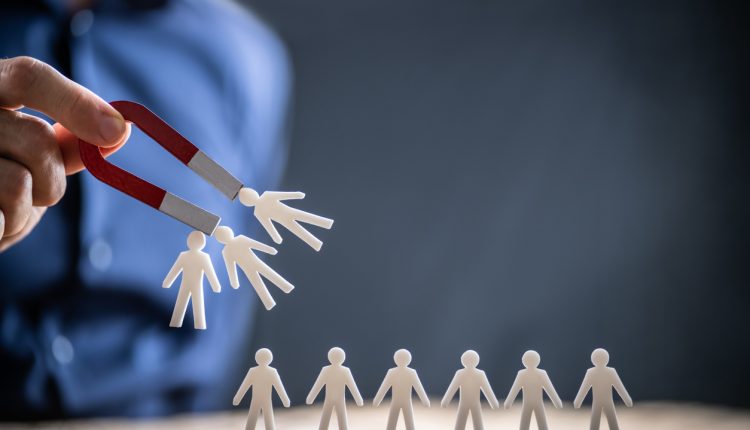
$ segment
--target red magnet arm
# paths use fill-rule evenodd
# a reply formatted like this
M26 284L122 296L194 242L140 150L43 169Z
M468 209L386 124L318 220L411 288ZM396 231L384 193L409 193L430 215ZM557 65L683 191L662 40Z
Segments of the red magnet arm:
M79 150L84 165L99 180L162 212L167 214L192 227L205 233L211 235L220 221L219 217L120 168L107 162L102 155L100 148L79 139ZM232 201L244 185L160 118L144 106L133 102L125 101L115 101L110 104L121 113L125 119L134 124L174 156L218 189Z

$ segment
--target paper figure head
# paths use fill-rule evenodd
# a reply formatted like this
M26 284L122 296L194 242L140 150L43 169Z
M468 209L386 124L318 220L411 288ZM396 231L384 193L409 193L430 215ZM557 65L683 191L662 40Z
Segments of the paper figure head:
M468 350L462 354L461 358L461 362L464 367L469 368L475 368L479 364L480 358L477 352L472 350Z
M241 204L249 207L254 206L257 202L259 198L258 194L253 188L243 187L239 192L239 199Z
M599 348L594 350L591 356L591 360L594 365L598 367L602 367L607 365L609 361L609 354L605 349Z
M540 355L536 351L530 350L524 353L522 357L522 361L523 365L527 368L537 368L540 362Z
M397 366L403 367L409 365L412 359L411 353L405 349L400 349L394 353L394 361Z
M193 231L188 235L187 242L188 248L191 250L202 250L205 246L206 243L205 236L202 232L198 231Z
M333 347L335 348L330 349L328 353L328 359L331 364L337 365L341 365L345 360L346 356L344 350L338 347Z
M235 236L231 228L224 226L220 226L215 229L214 236L221 244L226 244Z
M263 366L269 365L273 360L273 355L270 350L266 348L262 348L257 351L255 355L255 359L257 364Z

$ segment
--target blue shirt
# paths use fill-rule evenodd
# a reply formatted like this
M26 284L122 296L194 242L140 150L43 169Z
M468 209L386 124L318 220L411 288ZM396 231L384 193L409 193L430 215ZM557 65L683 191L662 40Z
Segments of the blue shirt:
M179 253L185 250L188 227L103 184L85 172L69 178L68 192L60 205L50 208L33 233L0 256L0 369L0 418L112 415L140 416L230 407L239 369L253 358L247 353L257 298L246 280L237 291L229 287L218 242L208 237L206 251L210 253L223 288L220 295L205 289L207 331L193 330L190 310L181 329L168 327L179 284L164 290L160 284ZM144 104L246 184L261 191L276 188L285 158L283 142L291 71L282 45L263 23L246 11L226 1L185 0L179 1L99 1L93 11L80 11L71 17L57 2L21 2L16 6L0 6L0 56L29 55L51 64L107 100L131 100ZM108 160L222 217L222 224L268 243L252 219L252 210L226 198L134 127L129 143Z

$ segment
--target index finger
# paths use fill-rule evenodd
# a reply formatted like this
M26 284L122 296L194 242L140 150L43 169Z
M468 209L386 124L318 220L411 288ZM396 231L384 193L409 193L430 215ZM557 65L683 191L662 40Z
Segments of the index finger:
M14 109L25 106L43 113L54 119L75 135L93 144L106 147L118 144L123 138L126 131L125 121L120 113L102 99L86 88L68 79L50 66L38 60L28 57L17 57L9 59L0 60L0 107Z

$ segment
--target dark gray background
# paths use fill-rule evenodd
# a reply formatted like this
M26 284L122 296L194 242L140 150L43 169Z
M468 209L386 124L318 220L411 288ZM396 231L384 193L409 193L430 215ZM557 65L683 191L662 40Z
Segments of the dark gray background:
M343 346L364 396L373 396L398 347L409 347L426 388L433 395L442 395L466 348L476 349L499 397L506 395L525 349L536 349L563 399L572 400L595 347L606 347L634 399L697 400L749 406L748 285L748 55L747 8L724 2L626 2L619 4L541 1L331 0L322 1L254 0L247 2L276 28L289 47L296 73L291 155L284 189L305 191L309 196L297 206L337 219L319 255L290 238L271 262L298 287L289 297L275 291L278 307L260 317L255 344L271 347L293 401L301 404L331 346Z

